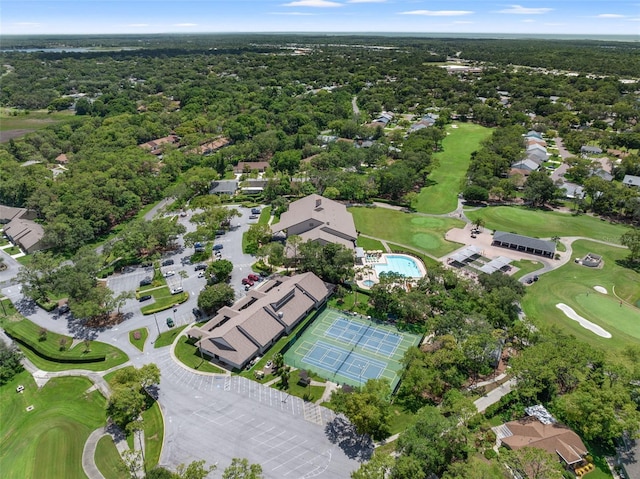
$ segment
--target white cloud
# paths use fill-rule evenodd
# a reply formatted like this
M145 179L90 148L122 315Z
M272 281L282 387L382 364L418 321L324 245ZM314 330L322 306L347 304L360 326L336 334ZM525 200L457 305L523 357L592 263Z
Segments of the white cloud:
M271 12L269 14L274 15L278 15L297 16L314 16L317 14L306 12Z
M461 11L463 10L458 11L452 10L448 11L444 10L439 11L423 10L415 10L413 11L400 12L397 14L404 15L410 15L433 16L460 16L467 15L475 13L471 11Z
M343 4L327 0L297 0L292 2L281 5L287 7L315 7L313 8L342 7Z
M625 18L625 15L617 14L600 14L595 17L597 18Z
M520 5L511 5L510 8L499 10L498 13L513 14L524 14L528 15L535 14L542 14L547 13L553 10L552 8L530 8L524 7Z
M172 26L181 27L194 27L198 25L194 23L177 23L179 24L175 24Z

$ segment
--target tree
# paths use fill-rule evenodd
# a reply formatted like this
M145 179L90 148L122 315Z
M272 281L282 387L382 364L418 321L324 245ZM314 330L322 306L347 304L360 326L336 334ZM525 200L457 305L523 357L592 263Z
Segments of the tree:
M199 461L194 461L187 465L183 464L178 465L177 470L177 479L205 479L208 474L216 469L216 465L210 466L206 466L206 460L201 460Z
M464 199L470 202L482 202L487 201L489 197L489 193L487 189L477 185L470 185L465 188L463 192Z
M221 259L211 263L207 268L206 272L209 278L209 284L222 283L226 283L229 279L233 270L233 263L230 261L225 259Z
M232 287L224 283L217 283L219 284L209 285L203 289L198 298L198 307L207 314L211 314L217 312L222 306L229 306L234 303L235 293Z
M113 422L124 429L126 425L135 420L145 408L145 397L139 388L133 388L124 386L114 388L107 404L107 411Z
M640 228L634 228L626 232L621 236L620 240L621 244L629 248L629 253L628 258L631 262L635 262L640 261Z
M556 456L542 449L531 447L525 447L515 450L508 450L504 452L500 456L509 467L512 470L520 472L530 479L562 479L563 475L561 465Z
M359 469L351 473L351 479L387 479L390 475L394 462L393 456L387 454L375 453L369 461L362 463Z
M313 241L308 241L300 245L300 269L304 272L311 271L322 279L327 282L336 284L341 283L353 277L353 269L354 259L352 251L341 245L333 243L328 243L324 245Z
M12 380L14 377L24 369L21 363L22 353L15 347L9 346L4 343L4 341L0 341L0 386L5 384Z
M362 390L347 394L341 392L337 392L336 402L336 411L344 413L345 415L355 427L358 434L370 436L375 439L382 439L388 436L389 431L390 411L390 400L391 392L388 380L370 380L364 386Z
M18 273L17 280L21 285L23 294L27 297L36 301L47 301L49 293L52 293L56 286L56 271L59 263L50 252L35 252L31 257L31 261L23 266Z
M523 194L524 200L531 203L532 206L536 207L543 206L547 203L557 198L559 194L559 189L554 183L552 179L544 171L533 171L529 176L525 182Z
M250 464L246 458L233 458L231 465L226 468L223 473L222 479L263 479L262 468L259 464Z
M278 369L278 375L280 376L281 382L282 385L284 389L288 389L289 385L289 382L291 371L289 366L283 366Z
M156 467L146 473L145 479L176 479L176 475L169 470L160 466L156 466Z

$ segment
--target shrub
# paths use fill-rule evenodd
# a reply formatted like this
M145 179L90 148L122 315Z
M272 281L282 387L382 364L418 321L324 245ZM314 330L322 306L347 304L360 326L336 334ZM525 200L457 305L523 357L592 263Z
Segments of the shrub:
M484 451L484 456L487 460L491 460L497 457L498 455L495 450L494 450L490 448Z
M133 336L134 340L139 340L141 339L141 335L140 331L137 330L133 332Z

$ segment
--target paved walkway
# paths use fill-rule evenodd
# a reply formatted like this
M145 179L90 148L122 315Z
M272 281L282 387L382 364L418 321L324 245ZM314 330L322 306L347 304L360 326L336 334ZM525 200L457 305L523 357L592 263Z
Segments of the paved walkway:
M104 436L108 434L103 426L102 427L92 432L86 441L83 449L82 460L82 466L85 473L89 479L106 479L104 477L95 464L95 453L99 440Z
M510 392L516 383L516 379L511 379L504 383L495 389L491 391L484 396L473 402L480 413L484 412L489 406L493 404L498 402L501 398Z

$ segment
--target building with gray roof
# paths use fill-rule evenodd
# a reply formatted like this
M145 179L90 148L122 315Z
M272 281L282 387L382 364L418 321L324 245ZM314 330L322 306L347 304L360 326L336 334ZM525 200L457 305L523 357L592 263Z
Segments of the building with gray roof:
M357 234L352 216L345 205L316 194L312 194L290 204L287 212L282 214L279 222L271 227L273 233L277 234L281 232L286 233L286 237L294 235L300 236L305 241L316 241L322 244L333 243L341 244L354 251Z
M640 188L640 176L629 175L625 175L622 181L624 185L628 186L632 186L638 188Z
M43 236L44 238L44 230L41 224L32 221L36 218L35 212L23 208L19 208L0 205L0 224L4 225L3 228L4 235L13 243L27 253L31 253L39 250L44 249Z
M278 276L267 281L260 289L251 291L231 307L222 307L215 316L201 327L195 327L186 332L188 336L197 340L196 345L202 353L222 364L233 369L243 369L255 356L264 354L283 334L289 334L295 326L313 310L322 307L333 291L333 285L325 283L313 273L308 272L290 277Z
M501 231L497 231L494 233L492 245L517 250L526 253L553 258L555 254L556 245L554 241L549 241Z

